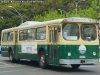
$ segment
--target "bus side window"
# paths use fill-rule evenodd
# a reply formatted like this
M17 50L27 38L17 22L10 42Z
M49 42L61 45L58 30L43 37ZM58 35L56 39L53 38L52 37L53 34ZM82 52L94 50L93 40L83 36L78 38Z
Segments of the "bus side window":
M2 41L6 42L7 40L7 33L3 33L3 36Z
M35 38L36 30L37 29L32 29L31 33L32 31L32 40L35 40L36 36Z
M22 30L18 33L20 33L19 38L19 40L27 40L27 30Z
M8 41L12 41L13 39L13 32L8 32L8 39L7 37Z
M21 31L19 31L19 40L23 40L23 32Z
M35 40L35 29L28 29L28 38L27 36L28 40Z
M23 38L25 39L22 40L27 40L28 35L27 34L27 30L24 30L24 34Z
M37 40L45 40L46 38L46 27L41 27L43 28L37 28Z
M28 40L32 40L32 33L31 29L28 29L28 34L27 38Z

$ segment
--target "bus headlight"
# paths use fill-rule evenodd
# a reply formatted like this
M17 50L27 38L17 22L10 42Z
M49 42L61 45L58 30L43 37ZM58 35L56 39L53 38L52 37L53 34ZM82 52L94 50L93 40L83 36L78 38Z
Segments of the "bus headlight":
M68 56L71 56L71 54L72 53L68 52Z
M96 54L96 52L93 52L94 57Z

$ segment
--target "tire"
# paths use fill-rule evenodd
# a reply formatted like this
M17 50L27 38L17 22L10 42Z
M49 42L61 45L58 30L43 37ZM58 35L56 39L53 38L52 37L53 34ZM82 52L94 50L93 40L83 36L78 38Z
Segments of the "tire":
M15 60L13 56L13 52L11 50L9 53L9 60L12 62L16 61Z
M80 67L80 64L72 64L72 66L71 64L72 68L77 69Z
M44 51L42 51L39 55L39 64L41 68L45 69L47 66L46 59L46 55Z

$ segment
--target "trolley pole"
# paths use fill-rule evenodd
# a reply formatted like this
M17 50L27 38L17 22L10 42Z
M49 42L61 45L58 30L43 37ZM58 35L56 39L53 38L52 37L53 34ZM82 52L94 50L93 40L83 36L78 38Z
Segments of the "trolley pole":
M84 2L86 1L84 0L80 0L77 2L74 0L73 1L75 6L76 14L77 16L77 11L79 2L83 1Z
M56 10L56 0L52 0L52 10Z
M21 22L23 23L23 15L22 17L21 13L18 12L14 7L10 6L9 7L14 9L18 14L21 18Z

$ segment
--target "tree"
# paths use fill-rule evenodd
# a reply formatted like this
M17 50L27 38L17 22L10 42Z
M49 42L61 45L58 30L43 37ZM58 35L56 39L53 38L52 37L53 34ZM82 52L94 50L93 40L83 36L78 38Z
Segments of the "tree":
M75 13L75 6L73 2L73 0L42 0L45 1L41 3L37 2L36 3L30 2L16 2L16 3L14 2L10 3L12 2L4 3L0 3L1 7L0 5L1 9L0 7L0 17L3 17L3 19L0 19L0 23L1 21L0 25L3 27L7 28L20 25L21 23L21 19L19 15L11 8L7 7L10 6L12 6L21 13L21 14L24 18L24 21L31 20L41 21L45 21L53 19L68 17L75 16L86 17L95 18L93 19L98 19L98 10L96 9L99 9L98 1L100 0L86 0L84 3L84 10L83 7L83 2L80 2L78 5L78 14ZM53 12L52 9L54 5L55 9ZM39 0L30 0L33 1L41 1ZM19 1L17 0L12 0L15 1ZM27 1L31 1L29 0L24 0ZM54 3L52 6L53 1ZM4 29L2 28L0 28L0 29ZM7 1L9 0L4 0ZM2 26L3 25L5 26Z

